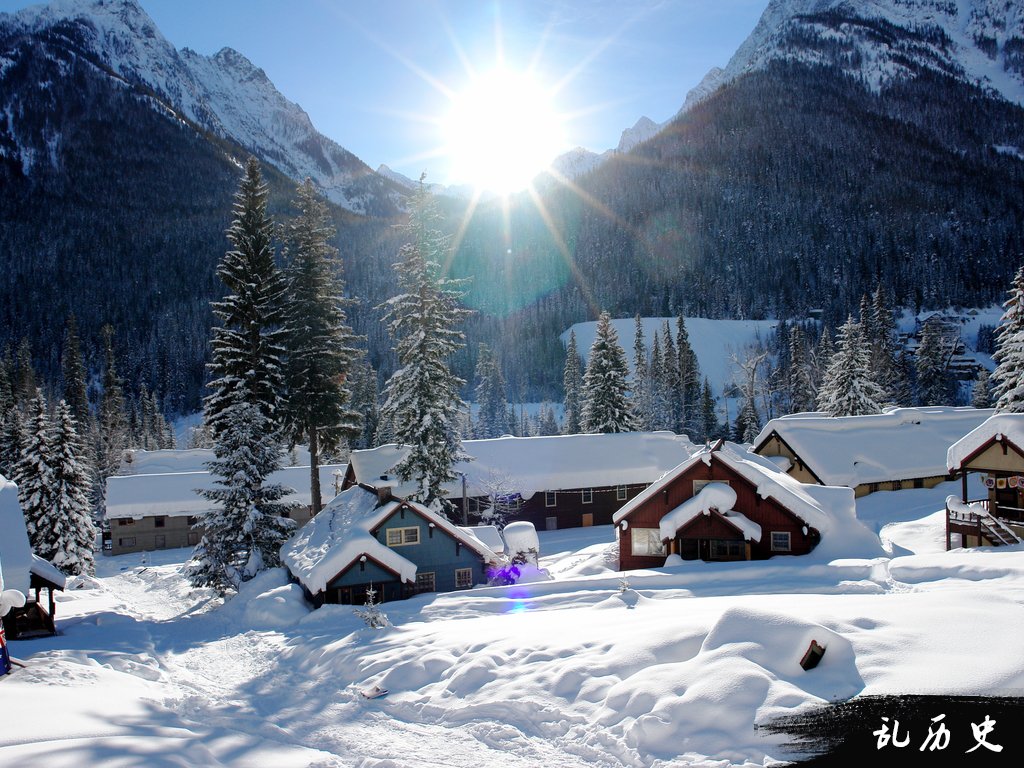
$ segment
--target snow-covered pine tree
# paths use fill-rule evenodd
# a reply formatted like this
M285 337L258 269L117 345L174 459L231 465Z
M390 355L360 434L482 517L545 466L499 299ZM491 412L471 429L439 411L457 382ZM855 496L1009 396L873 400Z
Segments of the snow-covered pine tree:
M214 329L211 344L211 360L207 367L211 374L210 391L204 402L204 413L214 441L220 440L223 429L223 413L239 402L255 403L264 415L267 426L275 432L280 431L282 416L284 338L283 317L285 282L275 263L272 239L274 226L267 212L268 188L262 177L258 161L250 156L235 196L233 210L234 218L227 232L230 247L218 265L217 274L228 290L223 299L212 304L213 313L222 324Z
M212 587L222 594L237 587L264 569L279 566L279 549L294 526L294 521L282 516L287 507L279 501L289 490L278 484L265 484L266 479L280 467L281 451L274 427L257 404L241 399L221 412L222 434L214 446L215 459L207 464L217 487L197 491L216 505L196 523L195 529L203 535L194 551L187 572L193 586Z
M698 360L690 342L684 316L680 314L676 321L676 341L681 402L681 431L691 434L699 430L699 414L701 394L701 380Z
M56 407L50 441L50 488L51 506L43 511L37 526L37 532L42 543L35 553L47 560L67 575L93 574L95 570L94 551L96 530L91 516L90 489L91 482L89 468L81 459L82 449L71 408L65 401L61 400Z
M1024 265L1016 273L1009 291L1007 300L1003 303L1004 310L999 326L996 331L996 349L992 356L997 365L991 376L993 384L992 396L996 403L995 408L998 413L1024 413Z
M872 377L870 366L870 350L864 341L860 325L850 317L840 329L837 349L831 356L830 363L818 396L818 408L832 416L866 415L880 413L885 393Z
M537 434L543 436L549 436L558 435L560 431L557 419L553 408L551 404L544 401L541 405L537 422Z
M651 405L651 385L648 361L648 356L641 317L638 313L635 318L635 329L633 353L633 391L632 402L634 421L638 430L643 431L650 430L652 418Z
M0 474L20 485L17 471L17 467L24 445L24 432L21 413L17 408L11 407L4 420L0 434Z
M359 437L363 426L360 414L351 407L352 398L350 377L359 353L355 346L356 337L349 325L343 308L346 302L338 252L330 243L335 234L326 205L318 195L309 178L298 189L295 204L299 214L290 226L290 246L286 271L287 303L284 315L287 362L285 369L287 399L285 425L291 446L304 442L308 445L310 458L311 513L318 514L322 504L319 471L322 454L337 451L342 445Z
M36 374L33 363L33 356L30 341L26 338L22 338L16 353L16 374L14 380L15 399L21 407L25 408L35 396L38 387Z
M507 416L508 406L504 379L497 361L492 351L488 345L481 343L478 348L478 356L475 371L476 384L475 396L479 411L474 434L476 438L496 438L509 432Z
M97 482L104 485L107 478L117 472L121 464L124 451L129 445L130 433L122 383L116 369L113 345L113 328L107 324L102 330L105 352L105 366L102 381L102 391L98 415Z
M922 406L939 405L953 405L956 393L956 382L950 374L948 364L954 348L953 341L949 339L940 321L934 318L925 322L921 334L921 339L917 351L916 366L918 389L918 404Z
M444 278L441 265L447 262L450 247L449 238L438 229L439 218L434 201L421 176L411 207L407 233L410 239L399 251L400 260L395 266L401 293L381 305L390 334L395 341L399 367L386 384L381 416L392 423L397 442L412 449L394 469L403 480L414 480L419 484L418 500L446 514L451 514L451 504L445 497L444 485L456 479L453 467L457 462L470 458L463 452L458 426L459 416L467 407L459 392L465 382L450 370L448 361L455 352L464 346L464 335L459 326L471 311L459 305L466 281Z
M582 367L581 360L578 350L575 331L571 329L567 349L566 358L563 373L564 405L564 434L577 434L583 431L581 422L582 400Z
M972 388L972 398L971 403L972 407L981 409L991 407L991 396L990 377L989 373L986 369L982 368L978 373Z
M634 425L629 396L628 366L624 352L618 341L618 337L607 311L602 311L597 322L595 339L590 349L582 389L582 427L586 433L614 433L633 431Z
M717 436L719 424L715 410L715 400L709 380L705 377L702 390L701 409L701 431L692 438L696 441L709 441Z
M651 415L649 425L650 430L672 430L672 416L669 400L670 394L665 391L666 382L663 370L664 358L661 349L660 333L656 329L653 335L649 375L649 386L651 405Z
M352 441L352 447L360 449L370 448L374 446L374 439L379 421L378 407L379 399L379 392L376 372L363 355L353 364L351 379L352 400L351 405L352 409L363 415L363 428L359 436Z
M895 312L884 285L880 284L872 297L871 317L873 322L872 367L876 379L888 395L889 402L900 403L900 394L907 386L899 361L900 347Z
M65 336L62 352L61 365L63 384L63 396L75 420L77 432L83 443L90 430L91 416L87 394L86 371L82 358L80 340L75 316L71 313L67 320Z
M788 390L790 411L796 413L814 410L816 394L810 364L807 358L807 348L803 329L798 325L794 325L789 334L790 358L788 373Z
M35 397L27 404L24 440L20 458L16 465L13 478L18 485L18 494L25 520L26 528L33 551L45 559L48 553L44 519L53 504L51 427L44 395L37 388Z
M673 337L669 321L665 319L662 330L662 340L661 381L659 387L663 397L668 423L665 428L677 433L683 433L682 415L683 411L683 403L678 365L679 361L677 349Z

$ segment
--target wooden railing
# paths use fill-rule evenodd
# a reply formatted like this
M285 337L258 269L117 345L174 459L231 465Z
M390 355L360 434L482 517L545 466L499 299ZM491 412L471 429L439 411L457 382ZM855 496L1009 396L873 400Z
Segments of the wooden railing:
M973 529L971 533L987 540L996 546L1024 543L1023 533L1019 520L1004 518L997 513L1003 509L998 507L996 514L987 514L991 508L989 498L962 502L957 506L976 505L986 513L982 514L961 509L951 509L948 500L946 505L947 527L947 538L951 527L956 526L962 534L967 527ZM1013 512L1018 513L1021 511L1013 507Z

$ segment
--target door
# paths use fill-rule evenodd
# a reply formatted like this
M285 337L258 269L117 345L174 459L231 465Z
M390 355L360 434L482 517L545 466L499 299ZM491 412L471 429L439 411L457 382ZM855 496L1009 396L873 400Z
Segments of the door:
M593 526L593 513L582 513L582 527L589 527Z

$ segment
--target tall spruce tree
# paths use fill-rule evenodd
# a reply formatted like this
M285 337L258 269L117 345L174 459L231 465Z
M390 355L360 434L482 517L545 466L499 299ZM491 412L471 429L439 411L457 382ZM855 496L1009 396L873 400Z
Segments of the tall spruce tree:
M207 465L217 487L199 490L199 494L216 505L194 525L201 538L194 550L187 572L193 586L212 588L223 594L238 587L265 569L279 565L279 549L295 526L293 521L282 516L287 507L279 502L288 490L279 484L266 484L267 478L280 467L281 452L275 428L258 404L237 400L221 411L222 432L214 447L215 459Z
M990 375L988 371L983 368L979 372L972 387L972 396L971 403L972 407L982 409L992 407L991 396Z
M684 316L678 315L676 322L676 341L681 408L680 421L681 430L691 435L699 430L699 414L701 395L701 379L698 360L690 342Z
M48 531L45 524L46 516L53 506L51 427L44 395L37 388L35 396L27 403L24 441L19 460L15 467L13 478L18 485L18 494L30 543L34 552L46 560L49 553Z
M666 381L663 369L664 363L664 356L661 350L660 334L656 329L653 335L648 386L650 393L651 407L650 430L673 430L672 413L670 403L671 393L666 391Z
M571 329L567 349L566 357L563 372L564 406L564 434L577 434L583 431L581 418L582 410L582 367L581 360L578 350L575 331Z
M346 302L338 252L330 243L335 234L326 206L308 178L298 189L295 205L299 214L291 226L291 244L286 272L288 302L284 316L287 351L286 379L287 401L285 424L291 445L307 441L310 458L311 513L318 514L322 505L319 471L322 452L335 453L345 442L357 439L362 432L361 416L351 406L352 396L350 378L358 353L355 334L349 326L343 307Z
M478 408L478 416L474 433L476 438L495 438L507 433L509 429L508 418L508 404L505 388L505 384L500 367L492 351L488 345L481 343L478 348L477 364L475 370L476 385L475 396Z
M17 469L25 439L21 413L19 409L12 407L7 413L0 432L0 474L20 485Z
M1004 311L996 335L996 349L992 357L997 365L991 376L993 387L992 395L996 403L995 408L999 413L1024 413L1024 265L1016 273L1006 300L1003 305Z
M923 406L936 405L952 405L956 394L956 381L949 373L949 360L953 348L952 341L947 336L941 323L934 318L924 323L921 334L921 339L917 350L916 365L918 392L918 404Z
M651 385L648 361L648 356L641 317L638 313L635 318L635 330L633 352L633 392L632 401L634 420L637 429L643 431L650 430L652 422L651 399Z
M89 434L91 418L87 392L87 375L81 352L81 345L75 316L71 313L67 320L61 362L63 385L63 398L69 407L75 422L79 437L84 438Z
M818 408L832 416L848 416L880 413L885 393L873 378L870 369L870 350L863 337L861 326L850 317L839 330L838 347L831 357L827 372L818 396Z
M794 325L789 334L790 357L787 386L790 411L796 413L814 410L816 394L810 364L807 358L807 348L804 333L800 325Z
M677 433L683 433L682 415L683 411L683 402L679 372L679 358L669 321L665 319L662 330L662 342L661 381L659 386L664 400L668 422L665 428Z
M129 446L130 432L122 382L117 371L113 343L113 328L107 324L102 330L105 352L105 366L102 381L102 390L98 418L96 471L99 495L102 497L106 479L118 471L121 463L124 451Z
M693 438L698 441L708 441L717 437L718 431L718 421L715 409L715 400L709 380L706 376L703 383L701 403L701 409L700 432Z
M624 352L607 311L603 311L598 319L595 338L589 352L582 390L583 407L582 412L583 430L588 433L613 433L633 431L634 423L629 397L628 366Z
M394 470L404 480L415 480L419 486L416 498L448 515L454 510L445 496L444 485L456 479L453 467L459 461L470 458L463 452L458 426L459 416L467 407L460 394L464 381L451 371L448 360L464 345L464 335L459 326L469 313L460 303L466 281L444 277L441 264L448 263L450 240L439 229L440 218L422 175L412 202L406 233L410 240L401 247L395 268L401 293L381 305L400 365L385 386L381 418L392 423L396 441L411 449Z
M379 391L376 371L363 355L353 364L351 379L352 400L350 407L362 415L363 428L359 436L352 441L352 447L359 449L366 449L374 446L374 441L379 421Z
M227 232L230 247L217 268L217 275L227 288L225 298L212 304L213 312L221 324L212 331L209 393L204 402L204 415L215 442L221 438L224 428L222 416L227 409L240 401L257 405L265 417L265 426L276 432L282 427L283 359L285 353L283 319L286 282L275 264L273 238L274 225L267 213L268 188L263 179L258 161L250 156L236 193L233 208L234 218Z
M70 406L61 399L55 411L50 442L50 487L51 505L42 514L38 526L43 545L35 552L67 575L93 574L95 570L94 554L96 530L91 516L90 489L91 482L89 469L82 459L82 446L76 430L76 423Z

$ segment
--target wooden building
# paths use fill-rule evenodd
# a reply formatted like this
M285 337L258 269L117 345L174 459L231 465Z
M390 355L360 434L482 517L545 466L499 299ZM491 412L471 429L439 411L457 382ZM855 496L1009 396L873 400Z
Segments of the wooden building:
M719 442L682 463L618 511L614 517L619 544L620 570L663 566L669 556L676 555L685 560L743 560L762 559L778 555L803 555L813 550L821 540L821 529L829 516L854 520L854 494L847 488L803 485L778 469L774 463L736 445Z
M872 492L910 488L929 488L952 479L946 466L946 452L949 446L993 414L992 409L983 409L937 406L913 408L891 408L874 415L833 417L820 413L800 413L770 420L755 439L752 450L777 462L782 469L800 482L853 488L858 498Z
M473 460L458 463L454 469L459 479L445 487L448 496L463 515L463 525L474 521L495 501L502 505L507 521L529 521L538 531L611 524L615 512L644 489L699 448L685 437L669 432L625 433L463 440L463 447ZM342 488L362 483L372 487L389 487L397 496L408 497L417 491L414 483L400 481L393 468L408 454L408 447L389 444L352 453Z
M946 501L946 548L963 547L1013 545L1024 542L1024 414L1006 413L995 415L951 445L946 453L949 472L961 478L961 500L951 495ZM976 476L985 492L971 499L969 478Z
M500 558L468 529L460 528L423 506L394 496L385 488L377 489L364 485L355 485L339 494L319 514L300 529L281 548L282 562L313 604L364 604L369 587L376 589L376 600L383 602L406 598L418 593L453 591L488 582L488 568L499 563Z
M187 471L149 472L113 476L107 479L106 518L103 534L103 553L108 555L196 546L201 535L201 530L195 527L212 507L212 503L197 492L215 487L217 477L204 470ZM290 507L286 514L300 526L310 519L310 468L306 466L284 467L267 478L269 483L279 483L292 490L281 501ZM326 502L335 495L336 482L344 473L347 465L323 465L319 471L322 501ZM197 451L183 451L194 455ZM174 454L172 450L162 454Z
M67 578L51 563L40 558L32 552L25 526L24 517L18 498L17 486L0 475L0 566L5 588L17 590L27 596L24 607L14 608L2 619L5 633L8 639L18 639L40 634L52 634L56 632L54 590L64 590Z

